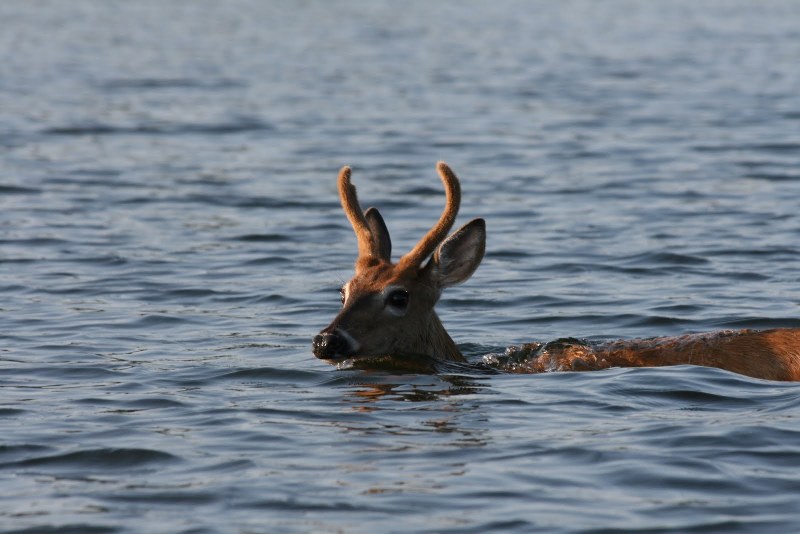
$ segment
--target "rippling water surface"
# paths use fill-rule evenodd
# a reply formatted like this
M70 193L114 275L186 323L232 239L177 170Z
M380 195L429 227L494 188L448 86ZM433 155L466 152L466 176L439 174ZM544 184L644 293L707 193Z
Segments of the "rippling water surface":
M595 373L487 374L464 367L423 374L332 368L311 356L309 339L337 313L339 285L351 276L356 241L337 203L334 178L340 165L351 164L363 203L382 208L398 252L410 248L439 214L444 197L433 164L447 160L463 180L462 219L485 216L490 234L486 259L471 281L446 293L438 309L448 329L472 361L513 344L572 336L596 340L750 327L800 326L800 5L795 2L258 2L84 2L6 2L0 4L0 476L0 529L5 532L604 532L788 532L800 530L800 390L797 385L767 382L707 368L614 369Z

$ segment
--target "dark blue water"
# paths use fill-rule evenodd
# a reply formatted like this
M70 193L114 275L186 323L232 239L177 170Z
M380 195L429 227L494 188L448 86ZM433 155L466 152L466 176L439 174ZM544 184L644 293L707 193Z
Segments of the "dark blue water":
M0 529L4 532L790 532L800 530L800 387L691 366L518 376L454 369L431 375L334 369L311 356L310 338L337 313L339 286L351 276L356 242L336 199L335 173L349 163L364 204L382 209L398 252L408 249L438 217L443 200L434 162L447 160L463 180L462 221L485 216L489 234L486 259L471 281L444 294L438 313L463 350L474 362L511 344L573 336L596 340L734 328L800 326L800 4L793 2L256 2L114 2L84 0L0 2Z

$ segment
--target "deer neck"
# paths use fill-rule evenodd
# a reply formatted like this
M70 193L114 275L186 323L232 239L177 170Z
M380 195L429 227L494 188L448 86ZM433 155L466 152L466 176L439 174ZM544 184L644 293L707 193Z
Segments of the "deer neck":
M466 361L454 342L445 329L435 312L433 312L426 324L426 328L421 339L421 348L420 353L425 354L447 360L462 362Z

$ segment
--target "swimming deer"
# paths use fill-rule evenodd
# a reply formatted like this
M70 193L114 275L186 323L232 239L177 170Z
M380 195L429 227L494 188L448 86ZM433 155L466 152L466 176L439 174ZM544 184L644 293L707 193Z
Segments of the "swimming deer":
M343 209L356 234L358 246L354 277L341 288L342 309L329 325L313 338L313 354L320 359L337 362L352 358L378 356L400 359L417 355L457 362L466 361L434 311L434 307L445 288L459 284L470 278L482 260L485 250L486 232L484 219L474 219L448 236L459 210L461 194L459 180L446 163L438 162L437 171L445 187L446 203L439 220L412 249L395 263L391 262L391 240L383 219L375 207L361 211L349 167L342 168L338 177L338 190ZM517 349L516 353L530 356L522 368L526 372L603 369L613 367L644 367L686 364L715 367L758 378L774 380L800 380L800 328L726 331L678 336L591 343L572 338L562 339L547 344L531 343Z

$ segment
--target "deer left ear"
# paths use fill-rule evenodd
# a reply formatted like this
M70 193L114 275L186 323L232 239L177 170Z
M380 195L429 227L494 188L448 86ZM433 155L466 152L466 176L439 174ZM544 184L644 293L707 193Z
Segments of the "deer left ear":
M432 269L431 274L434 280L441 289L459 284L469 279L482 261L485 251L486 232L484 219L479 218L469 222L451 235L441 243L431 259Z
M379 254L382 259L388 262L391 258L391 241L388 229L382 217L376 208L370 206L364 214L366 221Z

